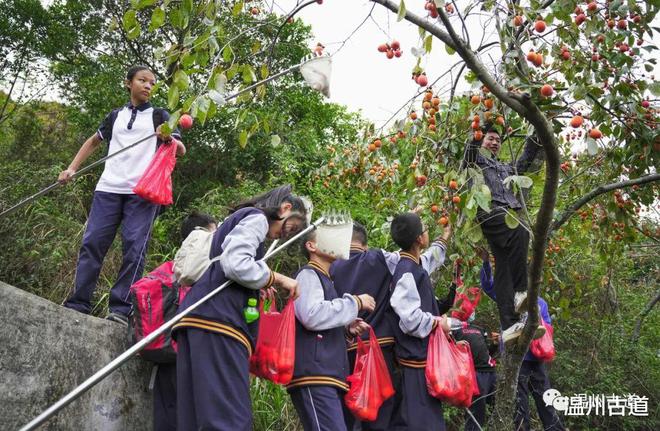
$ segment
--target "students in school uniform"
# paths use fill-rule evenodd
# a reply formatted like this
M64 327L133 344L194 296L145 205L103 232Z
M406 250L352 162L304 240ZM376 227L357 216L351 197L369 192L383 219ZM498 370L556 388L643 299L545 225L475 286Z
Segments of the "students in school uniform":
M391 230L392 239L402 250L392 281L393 289L390 300L392 325L396 339L395 350L396 357L401 369L401 401L395 412L390 429L397 431L443 431L445 426L441 401L428 394L425 373L429 334L440 324L443 331L449 332L448 321L445 316L439 316L438 307L430 277L421 260L422 250L429 246L429 236L419 216L414 213L404 213L396 216L392 221ZM446 243L450 236L450 227L446 226L441 243L439 264L443 264L446 251Z
M336 290L328 272L335 258L319 247L318 236L322 232L311 232L305 238L303 244L303 252L309 261L295 276L301 293L295 303L296 323L296 357L292 379L287 388L305 431L335 431L346 430L341 400L348 389L346 378L350 373L346 351L346 336L359 336L369 326L357 316L360 311L371 312L375 306L374 298L367 294L354 295L347 293L339 295Z
M393 275L401 257L399 252L390 252L380 249L368 249L368 233L363 225L354 222L349 260L337 260L330 266L330 274L339 295L346 293L357 295L365 293L375 298L376 306L373 312L362 311L358 316L372 327L378 339L396 391L399 381L399 374L394 357L394 332L387 317L391 292L390 287ZM399 396L397 391L394 396L388 399L381 405L376 421L360 423L362 431L389 429L393 411ZM443 238L437 238L421 256L422 266L429 272L433 272L441 263L443 254ZM357 341L352 341L348 348L350 371L354 369ZM355 418L346 409L345 417L348 430L352 430L355 425Z
M128 70L125 83L130 98L130 102L108 114L95 134L86 140L67 169L60 173L58 179L62 183L67 183L88 157L100 147L103 140L107 142L110 155L155 132L156 136L105 162L105 167L96 187L79 254L73 292L63 306L88 314L92 308L91 303L104 259L120 226L122 239L123 259L117 278L110 292L108 319L126 324L131 308L129 297L130 286L142 277L147 249L153 223L160 207L136 195L133 190L150 162L163 138L160 132L161 125L170 118L166 110L152 107L149 102L151 91L155 83L155 76L149 68L136 65ZM171 135L178 139L177 155L185 154L185 146L180 143L181 135L176 131Z
M228 280L234 282L174 326L172 330L178 344L177 367L177 419L179 431L215 430L222 431L247 431L252 429L252 412L249 388L249 358L255 345L259 320L247 324L244 314L249 299L259 297L259 290L278 285L295 298L297 290L297 281L271 270L265 262L260 260L265 254L264 240L287 237L303 229L306 223L304 202L296 196L283 194L278 205L264 207L264 202L274 205L271 192L243 204L225 220L215 232L211 245L210 258L220 256L191 288L180 307L185 309Z

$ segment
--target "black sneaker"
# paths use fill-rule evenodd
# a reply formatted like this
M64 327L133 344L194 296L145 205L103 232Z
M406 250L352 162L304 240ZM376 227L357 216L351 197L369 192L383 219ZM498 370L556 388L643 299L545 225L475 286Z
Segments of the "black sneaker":
M124 326L128 326L128 320L127 316L118 313L110 312L106 317L106 319L115 322L123 324Z

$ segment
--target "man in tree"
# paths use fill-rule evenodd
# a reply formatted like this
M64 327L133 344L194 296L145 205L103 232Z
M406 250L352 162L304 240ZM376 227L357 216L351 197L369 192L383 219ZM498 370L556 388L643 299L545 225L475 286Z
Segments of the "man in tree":
M504 180L508 177L521 174L529 169L540 148L534 137L527 138L522 156L516 161L505 163L496 158L502 145L500 133L492 124L486 124L483 130L484 134L483 140L473 139L466 148L462 167L476 167L481 170L485 183L491 191L491 212L478 209L477 218L496 261L495 290L504 343L512 343L521 335L524 323L519 314L525 308L527 301L527 258L529 239L528 228L521 223L511 230L504 219L508 212L516 212L523 208L521 202L511 189L504 184ZM541 324L535 334L535 338L542 336L545 329Z

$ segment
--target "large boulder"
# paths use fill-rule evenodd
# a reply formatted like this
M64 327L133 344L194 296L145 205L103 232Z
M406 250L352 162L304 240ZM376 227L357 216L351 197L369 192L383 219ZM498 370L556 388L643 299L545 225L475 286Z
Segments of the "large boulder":
M0 282L0 408L2 412L1 429L14 430L20 428L120 354L128 347L125 327L120 324L82 314ZM148 389L151 367L146 361L134 357L80 397L51 418L39 430L101 430L106 431L151 430L152 394Z

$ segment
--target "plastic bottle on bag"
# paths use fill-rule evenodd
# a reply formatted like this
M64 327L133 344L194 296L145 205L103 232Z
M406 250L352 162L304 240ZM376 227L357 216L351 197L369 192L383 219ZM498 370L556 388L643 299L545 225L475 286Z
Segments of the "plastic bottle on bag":
M248 306L244 310L244 316L247 323L249 324L259 319L259 312L257 308L256 309L257 303L257 298L250 298L248 301Z

